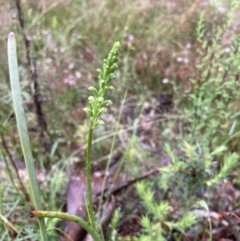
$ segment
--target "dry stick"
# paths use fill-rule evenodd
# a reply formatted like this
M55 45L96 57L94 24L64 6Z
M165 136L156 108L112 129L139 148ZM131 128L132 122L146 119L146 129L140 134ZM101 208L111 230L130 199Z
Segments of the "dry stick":
M30 52L30 42L26 35L25 31L25 23L24 16L21 4L21 0L15 0L16 5L18 13L18 17L21 28L24 41L26 49L26 53L27 67L29 73L30 79L34 84L34 95L33 97L36 110L36 112L38 119L38 123L41 129L40 136L40 137L44 138L44 132L46 132L52 141L52 139L50 134L48 131L47 124L44 113L43 112L40 99L40 90L39 85L37 79L37 75L36 60L35 58L33 62L31 59ZM46 148L46 143L44 143L44 144Z
M4 222L9 232L10 236L12 240L17 237L15 236L20 233L19 232L9 220L4 216L0 213L0 221L1 219L3 223ZM20 236L22 236L21 234Z
M26 201L31 202L31 200L22 181L18 171L18 169L14 160L12 156L11 152L10 152L8 147L6 141L2 132L0 132L1 140L3 148L5 151L14 169L18 180L21 187L21 189L25 197Z
M30 42L26 36L24 29L25 28L24 24L25 25L24 17L21 5L21 0L15 0L16 5L18 13L18 18L21 28L22 32L25 45L26 49L26 56L28 69L31 70L31 66L30 49Z
M159 172L159 168L170 164L171 160L171 158L169 157L165 157L162 162L152 169L144 174L138 177L127 181L122 183L119 185L112 188L107 187L105 188L103 197L104 199L111 195L116 195L120 192L126 188L127 188L135 183L147 178L151 175L156 173ZM98 203L98 199L101 193L97 193L96 197L97 196L96 200L94 200L94 203ZM176 155L180 154L180 151L176 153Z
M48 130L47 123L45 119L45 116L43 112L40 100L40 90L39 85L37 79L38 75L37 77L36 59L35 58L32 65L32 63L30 53L30 41L27 37L25 31L25 22L24 15L21 4L21 0L15 0L15 2L18 14L18 18L22 32L23 38L25 45L26 51L27 69L29 73L30 79L34 84L34 93L33 98L36 110L37 120L38 118L38 123L40 127L40 140L43 144L43 145L46 151L48 149L47 144L44 140L44 132L46 132L52 142L52 138ZM33 66L33 68L30 67Z
M46 119L43 111L42 108L40 97L41 95L38 80L36 61L36 57L34 57L32 62L32 60L30 54L30 46L31 44L25 33L25 23L24 16L21 4L21 0L15 0L16 5L18 13L18 17L21 28L24 41L26 49L26 53L27 67L29 74L31 82L33 82L34 86L34 91L33 98L37 117L39 126L40 126L40 140L42 143L46 152L48 149L48 145L46 141L44 139L44 133L48 133L47 134L49 138L53 143L53 139L48 129L48 127ZM61 158L61 155L58 150L56 150L56 154L58 158Z

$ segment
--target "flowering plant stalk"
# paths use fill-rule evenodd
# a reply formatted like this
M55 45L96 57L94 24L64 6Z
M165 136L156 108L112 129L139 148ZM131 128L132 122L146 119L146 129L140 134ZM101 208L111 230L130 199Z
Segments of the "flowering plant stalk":
M96 87L90 86L89 89L93 95L88 98L91 108L84 108L84 110L90 117L90 122L88 136L88 142L86 162L87 179L88 195L87 202L88 200L89 221L93 229L96 229L94 218L93 206L92 187L91 182L92 184L91 162L92 146L93 132L96 126L104 124L104 121L100 119L101 115L106 111L106 107L112 104L112 100L106 100L105 97L106 93L114 89L110 84L111 80L115 78L114 72L117 67L118 55L120 46L120 42L115 42L112 49L109 54L107 59L105 59L103 65L102 69L98 69L99 74L98 79L99 77L99 89L94 88Z
M38 218L40 230L41 240L46 241L48 240L44 218L44 217L64 219L78 223L83 228L91 235L95 241L101 241L100 235L98 233L95 224L93 210L93 204L91 180L91 156L93 132L96 126L104 123L100 118L101 114L106 111L106 106L110 105L113 102L104 99L106 93L113 89L113 87L109 85L111 80L115 78L114 73L117 67L118 53L120 46L118 42L115 43L107 58L104 62L102 70L98 70L99 74L99 90L92 86L88 89L94 94L88 98L91 108L84 108L84 109L90 117L90 122L88 138L88 143L86 163L88 191L88 201L89 223L77 216L68 214L68 213L48 211L40 211L42 208L41 200L38 183L36 177L36 172L34 166L34 162L31 149L27 126L21 93L17 59L16 42L14 33L10 33L8 39L8 57L10 78L13 100L13 104L15 112L19 134L21 142L23 153L29 176L31 199L36 210L30 212L31 217L35 217Z

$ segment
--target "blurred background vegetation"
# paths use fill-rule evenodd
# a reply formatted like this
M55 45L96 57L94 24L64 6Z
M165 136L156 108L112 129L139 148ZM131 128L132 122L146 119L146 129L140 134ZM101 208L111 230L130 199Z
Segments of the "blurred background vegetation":
M239 224L239 169L237 165L239 149L238 137L240 133L239 118L240 95L239 88L240 59L239 55L240 9L237 1L191 0L124 0L120 1L110 0L99 1L93 0L12 0L6 1L2 0L0 7L0 122L1 126L0 157L0 212L1 216L0 231L3 240L38 240L36 221L29 219L30 204L23 187L27 190L28 181L21 151L12 105L7 60L7 34L12 31L16 34L18 48L19 67L29 129L43 201L46 210L66 210L66 196L69 177L82 170L85 160L88 125L88 119L82 109L87 106L88 86L97 84L98 69L115 41L120 41L121 45L118 69L113 83L115 90L108 95L114 103L104 115L105 125L97 128L94 139L93 164L95 172L104 170L110 152L111 164L119 163L117 183L137 177L156 167L163 166L162 170L156 173L145 183L134 189L126 189L119 199L121 214L112 227L108 240L118 240L120 236L142 240L209 240L207 214L194 209L194 204L201 199L205 200L211 212L214 240L240 240ZM59 240L64 223L52 220L47 223L52 240ZM153 206L166 201L169 206L159 206L160 213L165 212L164 217L154 216ZM199 221L189 219L185 220L180 218L191 209L198 217ZM163 225L157 239L155 231L149 229L161 221ZM110 147L114 136L116 143L112 152ZM160 164L168 155L173 160ZM151 219L140 221L143 214ZM145 194L153 195L152 199L146 200ZM112 235L117 230L118 236Z

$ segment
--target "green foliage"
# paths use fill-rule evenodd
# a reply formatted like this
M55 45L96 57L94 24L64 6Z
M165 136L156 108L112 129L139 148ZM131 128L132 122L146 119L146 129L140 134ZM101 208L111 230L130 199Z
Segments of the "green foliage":
M143 204L147 212L147 216L143 216L141 220L141 224L143 228L143 234L141 234L138 240L140 241L151 240L160 240L158 241L166 240L167 237L171 235L173 230L177 230L183 234L186 230L194 225L197 221L197 217L193 214L186 212L176 221L170 217L170 213L171 207L168 202L164 201L160 201L158 204L154 199L154 192L149 184L145 182L141 182L137 184L137 190L142 200Z
M207 186L213 186L218 184L222 180L229 175L232 170L238 165L238 160L239 156L235 153L229 155L226 151L226 147L222 146L210 152L208 147L202 146L193 146L185 142L184 145L184 155L181 156L181 158L174 158L170 167L164 167L159 169L162 175L160 185L164 190L171 189L176 197L186 197L183 200L191 195L200 191L206 190ZM216 167L218 166L220 157L223 158L223 163L219 172ZM167 145L167 153L173 156L173 152L169 148ZM179 188L174 188L177 186Z
M204 200L201 200L196 203L196 207L201 208L207 211L208 215L209 231L209 240L212 241L212 226L209 212L209 208L207 204Z
M232 174L233 170L239 165L239 155L235 153L231 153L233 154L229 154L225 156L224 155L223 164L221 168L219 173L216 173L214 177L208 183L208 185L216 185L222 180Z
M119 225L121 216L121 213L119 209L116 209L114 212L112 220L110 226L109 235L107 236L110 236L109 240L112 241L117 241L118 239L117 240L118 235L117 233L117 229Z
M189 141L206 142L204 145L211 147L213 149L220 145L235 131L239 128L236 104L240 99L239 84L238 77L240 73L240 59L239 54L240 40L239 36L232 31L234 21L236 14L236 10L239 9L239 1L232 1L225 23L217 27L212 38L208 40L205 19L205 14L202 13L197 29L198 41L201 47L196 51L200 54L201 60L197 67L199 73L197 78L191 78L192 86L187 92L187 96L191 98L185 108L185 113L187 114L189 122L183 135L188 138ZM226 36L228 36L228 40L226 43Z
M139 172L139 165L146 165L145 161L149 158L151 158L146 151L142 149L141 145L138 138L136 134L133 134L133 135L129 140L127 144L126 149L124 153L124 157L127 161L124 166L126 170L126 173L129 169L132 177L137 176L138 176Z
M161 241L169 235L173 235L170 231L177 230L184 235L185 231L190 228L199 221L196 216L188 212L189 208L193 208L196 201L199 195L208 192L210 187L218 185L223 179L229 177L233 169L237 166L239 157L236 153L229 155L226 151L226 147L220 147L212 152L206 149L202 149L198 146L193 146L187 143L184 143L184 154L179 158L174 157L170 166L161 168L159 169L161 176L158 180L158 184L159 188L153 187L145 182L137 183L137 190L142 200L144 206L148 214L142 218L141 224L144 230L139 240L150 240L158 237ZM172 198L181 206L182 217L175 221L169 220L171 207L169 201L165 200L164 196L168 198ZM207 204L204 200L198 203L198 207L203 207L209 212ZM219 171L216 168L219 162L219 156L223 157L224 162ZM168 145L166 145L166 149L169 156L173 156L173 153ZM211 236L212 231L210 220L209 223L209 232ZM156 195L156 192L162 193L162 195Z
M190 228L200 220L195 216L189 213L189 209L194 208L195 204L200 196L213 190L212 187L216 187L225 179L232 175L234 170L238 165L239 155L232 151L239 150L239 146L230 142L238 136L239 122L239 113L236 105L240 100L239 84L240 64L239 50L240 48L240 38L232 30L235 17L240 5L238 1L232 1L230 9L226 17L225 23L217 27L210 39L206 23L206 13L202 11L197 28L197 40L200 46L197 51L200 56L200 61L197 66L198 75L191 79L191 84L185 92L187 100L183 106L183 111L186 115L186 119L176 125L180 126L178 148L182 148L182 153L176 156L169 144L165 144L165 151L172 161L169 165L159 169L161 175L158 179L158 186L152 186L146 183L141 183L137 185L137 189L147 213L141 220L143 232L138 239L142 241L153 240L165 240L169 235L174 236L170 230L177 230L184 235L185 231ZM174 222L169 214L171 209L172 199L177 202L181 216ZM212 231L211 220L208 218L209 226L209 240L212 240ZM200 204L209 213L207 200L203 200ZM228 36L228 42L224 43L226 36ZM182 240L179 235L175 240Z

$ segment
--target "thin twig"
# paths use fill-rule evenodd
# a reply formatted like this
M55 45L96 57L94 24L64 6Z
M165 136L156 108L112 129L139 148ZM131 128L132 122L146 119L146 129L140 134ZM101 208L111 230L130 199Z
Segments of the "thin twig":
M31 200L29 194L27 192L25 187L19 174L18 169L14 160L10 151L9 150L9 149L4 136L2 132L2 130L0 133L1 141L3 148L5 151L10 161L12 166L13 166L15 172L22 191L24 196L25 196L26 201L30 202Z
M164 160L155 167L150 170L144 174L138 177L127 181L122 183L119 185L113 187L112 189L108 187L105 188L103 198L107 198L107 197L112 195L116 195L123 190L136 183L147 178L152 175L159 172L159 168L165 166L169 165L171 161L171 159L170 157L166 157ZM99 197L100 193L96 195ZM96 200L95 202L97 202Z
M31 45L30 41L27 37L25 31L25 22L23 10L21 4L21 0L15 0L16 6L18 13L18 18L22 32L23 37L26 49L26 53L27 67L29 74L31 82L33 82L34 86L34 94L33 98L36 110L36 112L38 119L38 123L41 129L40 136L40 137L44 138L44 133L46 132L50 138L51 140L51 136L48 131L47 124L44 113L43 112L41 103L40 98L40 90L39 85L37 79L37 75L36 58L32 59L30 55L30 45Z

